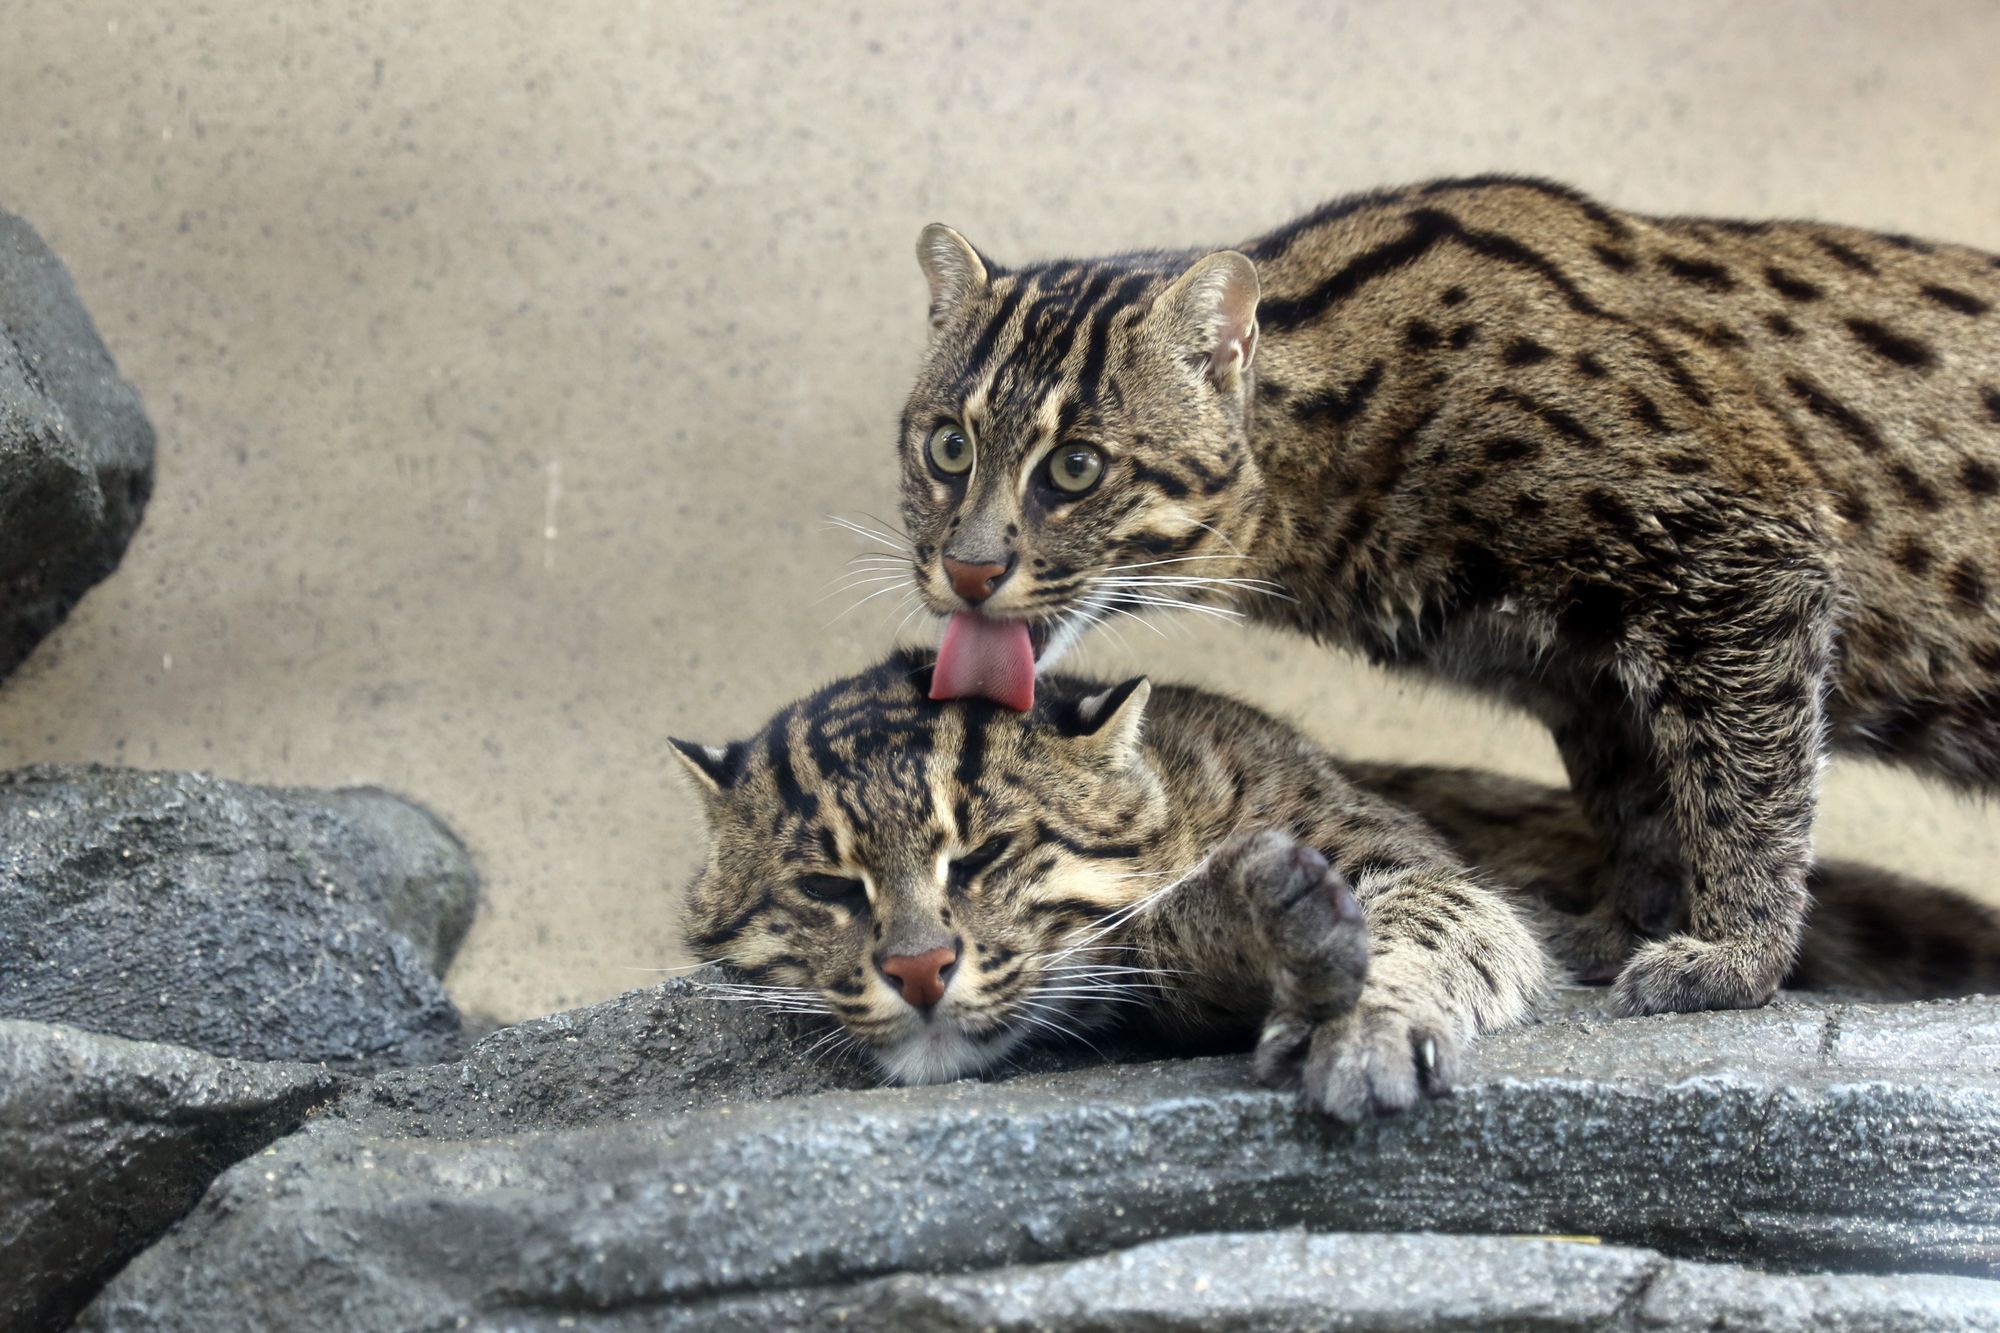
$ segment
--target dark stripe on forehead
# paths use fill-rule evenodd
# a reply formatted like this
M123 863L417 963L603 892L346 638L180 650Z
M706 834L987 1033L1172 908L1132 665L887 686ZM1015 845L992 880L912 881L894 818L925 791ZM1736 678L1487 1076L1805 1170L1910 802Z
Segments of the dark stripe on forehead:
M1027 279L1023 277L1015 279L1015 285L1003 296L1000 308L987 323L968 358L959 395L961 399L969 394L982 376L999 340L1010 323L1027 287Z
M778 799L783 806L800 814L807 819L815 818L819 805L818 797L800 783L791 758L789 735L791 724L798 713L796 704L784 710L768 729L766 735L767 757Z
M1135 273L1126 276L1111 292L1099 308L1092 326L1085 359L1078 376L1079 391L1085 404L1094 408L1101 399L1101 381L1108 352L1109 336L1116 317L1132 305L1139 295L1148 289L1153 280L1149 274Z
M1105 267L1094 275L1079 297L1072 299L1067 292L1053 293L1039 301L1031 310L1025 325L1021 350L1024 372L1040 376L1055 376L1067 358L1081 325L1088 320L1091 309L1104 295L1117 276L1114 270Z

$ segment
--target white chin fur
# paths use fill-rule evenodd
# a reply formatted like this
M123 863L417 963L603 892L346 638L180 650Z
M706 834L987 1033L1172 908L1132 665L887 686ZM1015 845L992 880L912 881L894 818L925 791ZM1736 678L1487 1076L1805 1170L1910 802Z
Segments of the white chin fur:
M1024 1039L1020 1031L1006 1030L984 1039L971 1038L950 1021L932 1020L890 1046L874 1048L873 1057L886 1076L896 1083L910 1085L942 1083L982 1073L996 1065Z
M1037 674L1054 665L1081 637L1085 630L1095 623L1093 618L1080 611L1071 611L1060 620L1034 665Z

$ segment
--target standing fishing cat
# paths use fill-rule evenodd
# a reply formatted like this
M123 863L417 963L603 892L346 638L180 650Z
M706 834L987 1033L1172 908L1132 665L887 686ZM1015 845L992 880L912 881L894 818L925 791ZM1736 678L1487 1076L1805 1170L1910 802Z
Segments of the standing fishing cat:
M1820 224L1642 218L1542 181L1477 177L1373 193L1332 203L1236 250L1154 252L1003 268L943 225L925 228L917 249L931 289L929 350L901 418L902 504L919 591L947 625L935 689L1027 705L1036 669L1094 621L1171 602L1235 600L1251 616L1512 702L1546 722L1606 851L1602 904L1569 943L1633 1013L1762 1004L1797 955L1819 775L1830 745L1896 760L1977 790L2000 783L2000 257L1962 247Z

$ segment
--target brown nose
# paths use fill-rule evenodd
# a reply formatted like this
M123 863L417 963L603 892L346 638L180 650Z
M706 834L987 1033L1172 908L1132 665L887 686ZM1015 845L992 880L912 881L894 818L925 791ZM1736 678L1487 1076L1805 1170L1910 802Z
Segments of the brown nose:
M879 964L881 970L899 990L904 999L917 1008L928 1009L942 999L948 984L948 974L955 964L958 956L955 949L939 947L918 955L896 955L885 958Z
M955 592L967 602L977 604L990 597L1014 566L1011 560L1007 563L967 563L946 555L942 561L944 570Z

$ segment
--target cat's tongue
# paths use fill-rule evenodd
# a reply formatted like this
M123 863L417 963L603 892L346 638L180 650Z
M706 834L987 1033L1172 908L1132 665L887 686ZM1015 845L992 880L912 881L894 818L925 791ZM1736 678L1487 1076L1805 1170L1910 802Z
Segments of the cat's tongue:
M1027 623L1019 620L1000 620L960 611L952 616L943 635L933 675L929 697L935 701L980 696L1020 712L1029 711L1034 701L1034 654Z

